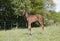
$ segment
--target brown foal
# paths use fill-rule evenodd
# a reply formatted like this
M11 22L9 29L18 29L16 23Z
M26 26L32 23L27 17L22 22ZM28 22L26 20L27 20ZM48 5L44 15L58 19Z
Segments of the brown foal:
M31 23L38 21L41 25L42 27L42 31L44 31L44 26L42 20L42 16L40 14L30 15L28 13L24 8L22 11L23 16L24 15L25 16L28 23L28 28L30 36L31 34Z

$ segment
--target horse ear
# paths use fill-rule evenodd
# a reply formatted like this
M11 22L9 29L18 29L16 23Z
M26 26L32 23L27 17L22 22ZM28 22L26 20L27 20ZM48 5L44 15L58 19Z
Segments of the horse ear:
M23 9L19 11L21 11L22 12L26 10Z
M26 12L25 8L24 10L23 8L23 12Z
M22 12L24 10L19 10Z

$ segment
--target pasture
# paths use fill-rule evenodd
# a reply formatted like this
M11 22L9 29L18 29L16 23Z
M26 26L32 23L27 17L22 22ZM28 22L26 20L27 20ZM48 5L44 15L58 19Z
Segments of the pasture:
M0 30L0 41L60 41L60 24L57 25L56 24L49 26L45 27L43 35L41 32L42 29L40 28L42 27L38 27L32 28L32 35L29 35L27 34L28 30L29 29L25 28L24 29L22 28L9 30L4 31L6 30Z

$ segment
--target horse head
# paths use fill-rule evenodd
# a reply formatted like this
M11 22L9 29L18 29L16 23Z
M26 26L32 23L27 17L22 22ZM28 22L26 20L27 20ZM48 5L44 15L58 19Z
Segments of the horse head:
M21 10L23 17L26 13L26 10L24 9L22 10Z
M28 17L29 16L27 11L24 9L22 10L21 11L23 16Z

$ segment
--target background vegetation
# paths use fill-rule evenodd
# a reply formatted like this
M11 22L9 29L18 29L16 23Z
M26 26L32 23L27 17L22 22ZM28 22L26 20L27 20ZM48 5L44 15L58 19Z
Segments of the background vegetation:
M15 28L20 27L26 27L26 23L27 23L25 18L26 17L22 16L22 12L19 10L25 9L29 12L27 13L34 15L32 14L37 14L37 13L42 15L43 17L43 21L45 26L47 26L55 23L56 22L60 22L60 13L59 15L60 12L53 11L55 10L55 2L54 4L53 0L0 0L0 29L11 29L13 27L17 27ZM32 26L39 26L39 23L37 22L33 23L32 22Z

